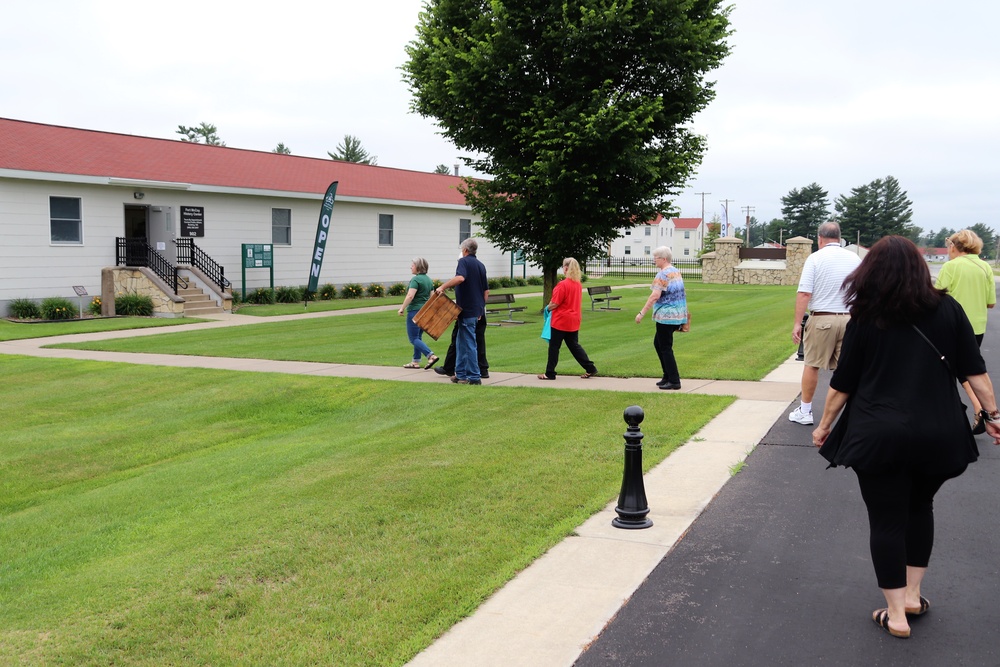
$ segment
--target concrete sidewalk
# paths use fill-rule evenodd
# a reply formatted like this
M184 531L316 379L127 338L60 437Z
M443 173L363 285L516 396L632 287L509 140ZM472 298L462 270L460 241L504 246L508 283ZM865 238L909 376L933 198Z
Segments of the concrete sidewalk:
M798 394L801 366L792 357L759 383L683 379L683 392L738 396L736 401L643 478L653 527L642 530L622 530L611 526L617 498L491 597L474 614L455 626L411 662L412 666L439 665L532 665L571 666L684 534L731 477L731 469L745 459ZM167 332L161 328L0 342L0 354L7 354L241 371L303 374L417 382L447 382L443 377L430 371L374 366L154 354L123 353L45 348L53 344L150 335ZM599 377L584 380L574 375L562 376L554 382L538 380L534 375L494 372L483 383L490 386L531 386L568 389L645 392L658 392L654 379ZM260 318L226 314L210 322L172 327L169 332L263 323ZM266 322L361 312L352 310L267 318Z

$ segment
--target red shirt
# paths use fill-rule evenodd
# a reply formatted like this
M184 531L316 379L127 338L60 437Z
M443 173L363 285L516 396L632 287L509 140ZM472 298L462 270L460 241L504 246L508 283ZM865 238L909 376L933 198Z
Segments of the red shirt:
M582 295L582 286L580 282L567 278L557 284L553 290L551 301L559 306L551 313L551 326L557 330L570 332L579 330L582 317L581 307Z

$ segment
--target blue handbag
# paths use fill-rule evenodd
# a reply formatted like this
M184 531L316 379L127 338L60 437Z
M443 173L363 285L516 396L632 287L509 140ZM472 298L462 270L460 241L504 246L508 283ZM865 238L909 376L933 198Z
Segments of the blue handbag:
M551 339L551 310L550 312L547 307L544 310L544 322L541 334L541 338L547 341Z

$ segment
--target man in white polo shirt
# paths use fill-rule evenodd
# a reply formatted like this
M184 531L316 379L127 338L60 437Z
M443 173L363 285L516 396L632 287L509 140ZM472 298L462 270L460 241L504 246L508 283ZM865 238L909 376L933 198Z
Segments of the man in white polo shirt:
M818 382L820 368L832 370L836 368L849 315L848 309L844 302L843 281L860 263L859 256L841 247L841 231L837 222L826 222L818 228L818 250L809 256L804 264L798 288L792 339L796 345L803 339L802 320L808 306L810 313L804 334L804 365L801 383L801 404L787 416L790 421L806 425L813 425L812 401Z

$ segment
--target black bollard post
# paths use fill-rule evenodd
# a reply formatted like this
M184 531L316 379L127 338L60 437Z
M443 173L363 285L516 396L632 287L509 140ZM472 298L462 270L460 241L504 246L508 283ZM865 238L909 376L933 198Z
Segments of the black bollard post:
M804 361L804 345L805 327L809 317L807 312L803 317L801 324L801 332L800 341L797 353L796 361Z
M625 457L623 478L618 503L615 510L618 515L612 522L615 527L629 529L639 529L651 527L653 523L647 516L649 512L642 475L642 440L644 436L638 427L644 418L644 413L640 406L631 406L625 409L623 417L628 425L624 438L626 442L625 447Z

